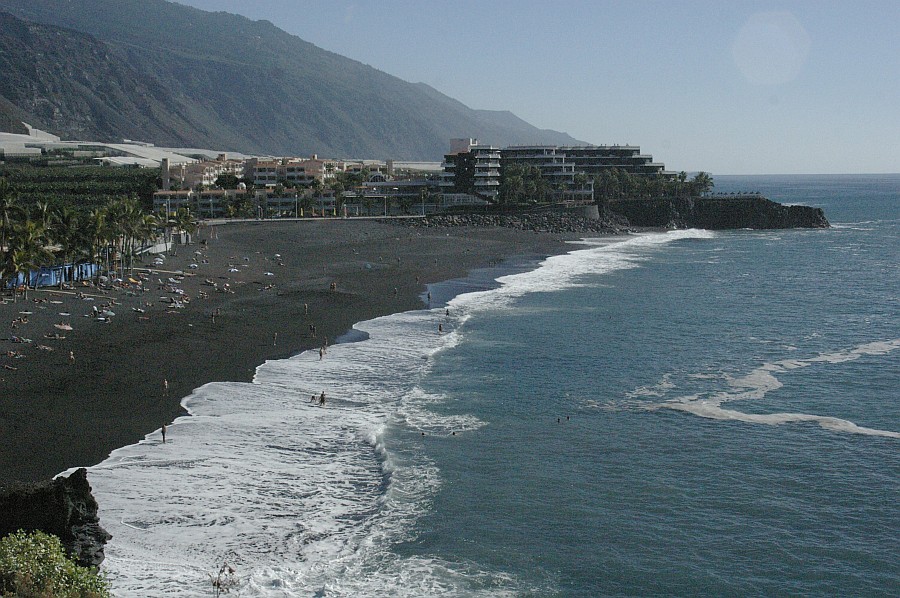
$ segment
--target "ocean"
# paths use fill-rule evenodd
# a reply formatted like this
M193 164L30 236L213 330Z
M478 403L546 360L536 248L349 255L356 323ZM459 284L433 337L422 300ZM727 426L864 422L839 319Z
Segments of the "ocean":
M834 228L826 230L724 231L684 230L574 243L569 254L474 272L468 279L432 285L430 308L361 322L320 360L315 351L260 365L253 383L211 383L196 390L182 402L190 414L170 424L165 445L157 431L88 470L104 527L113 534L104 565L117 596L208 596L223 562L233 568L240 596L348 596L897 595L900 591L900 210L900 175L715 177L716 192L759 191L776 201L823 207ZM324 409L309 400L326 392Z

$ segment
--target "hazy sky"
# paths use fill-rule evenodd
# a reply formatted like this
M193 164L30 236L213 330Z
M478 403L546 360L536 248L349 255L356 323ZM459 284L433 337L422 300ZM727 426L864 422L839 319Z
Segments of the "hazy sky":
M267 21L314 44L412 82L423 82L475 109L507 109L536 126L560 130L591 144L636 144L671 170L709 171L715 174L900 172L900 0L787 2L542 0L368 1L332 0L178 0L205 10L221 10Z

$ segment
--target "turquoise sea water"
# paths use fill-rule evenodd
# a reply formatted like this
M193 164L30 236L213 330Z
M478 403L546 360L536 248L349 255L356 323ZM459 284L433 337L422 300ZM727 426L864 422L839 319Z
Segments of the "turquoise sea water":
M574 253L527 265L493 283L496 270L431 288L433 299L449 298L448 304L359 324L358 341L334 346L322 363L312 354L263 365L254 384L208 384L184 401L193 414L170 427L171 442L161 447L154 435L90 470L105 524L114 534L107 565L120 595L154 595L187 588L203 596L202 578L224 556L243 577L242 595L302 596L429 595L615 596L628 595L898 595L900 587L900 175L865 176L716 177L716 191L759 191L778 201L823 207L834 227L828 230L678 232L637 236L618 243L589 242L572 247ZM324 388L332 398L324 411L299 400ZM176 497L170 492L173 475L180 481Z

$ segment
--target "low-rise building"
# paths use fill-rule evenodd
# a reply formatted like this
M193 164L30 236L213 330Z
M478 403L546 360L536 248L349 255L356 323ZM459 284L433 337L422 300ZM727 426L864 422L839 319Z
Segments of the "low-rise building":
M236 216L266 218L290 217L301 216L300 195L297 191L285 191L277 195L273 188L259 188L249 191L242 189L222 189L159 191L153 195L153 208L156 213L172 216L181 208L187 209L198 218L210 219Z
M172 189L195 189L213 186L220 175L231 174L239 177L243 176L244 164L242 160L229 160L225 154L220 154L216 160L205 160L185 163L171 164L169 158L163 158L160 163L162 186L163 190Z
M280 183L290 186L309 186L316 180L325 183L334 177L335 173L343 171L344 165L341 161L321 159L315 154L308 158L251 158L245 162L243 176L257 186L272 187Z

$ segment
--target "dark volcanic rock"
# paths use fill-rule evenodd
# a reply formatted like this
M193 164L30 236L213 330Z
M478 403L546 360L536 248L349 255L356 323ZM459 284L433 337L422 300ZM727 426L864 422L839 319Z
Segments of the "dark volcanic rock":
M630 227L671 228L697 228L713 230L738 229L826 228L830 226L821 208L782 205L758 195L676 198L671 197L615 200L605 206L599 219L586 218L563 208L546 208L529 211L450 214L390 221L396 224L417 227L468 226L482 227L495 226L552 233L601 234L618 234L629 232Z
M610 218L598 219L587 218L562 211L542 210L543 211L496 214L488 214L473 213L450 215L435 215L424 218L415 218L400 220L390 220L391 223L414 227L456 227L463 226L486 227L501 227L540 232L563 234L567 233L588 234L620 234L628 231L628 223L616 216Z
M609 209L625 217L632 226L716 229L742 229L826 228L830 226L822 209L805 206L787 206L779 204L761 196L712 196L708 197L680 198L629 199L610 202Z
M104 560L104 545L112 537L100 526L97 514L98 504L92 495L85 468L79 468L67 478L60 477L49 482L15 486L0 493L0 538L19 530L32 531L38 530L58 536L70 556L83 566L98 566Z

